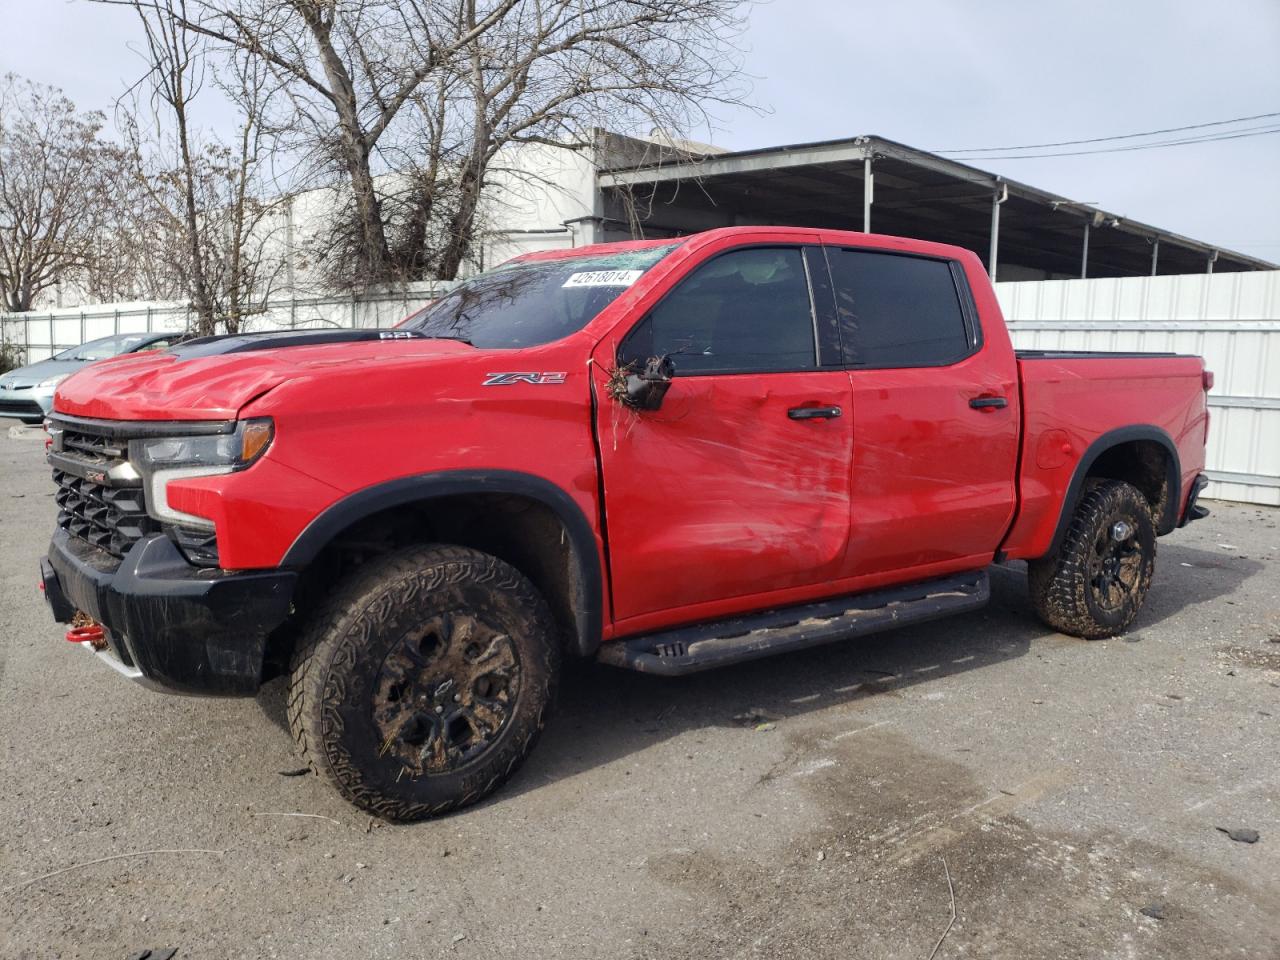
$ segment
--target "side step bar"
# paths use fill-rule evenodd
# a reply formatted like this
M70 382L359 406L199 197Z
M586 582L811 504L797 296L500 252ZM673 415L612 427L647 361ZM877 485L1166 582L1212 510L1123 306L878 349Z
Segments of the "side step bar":
M983 570L804 605L782 608L740 617L608 642L601 646L596 659L609 665L665 676L677 676L790 651L801 649L982 608L990 598L989 575Z

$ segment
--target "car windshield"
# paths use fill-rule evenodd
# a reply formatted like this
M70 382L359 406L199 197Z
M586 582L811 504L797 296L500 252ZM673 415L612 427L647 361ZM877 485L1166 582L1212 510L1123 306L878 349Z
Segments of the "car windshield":
M133 350L149 339L150 334L121 334L92 341L58 354L51 359L62 361L94 361L113 357Z
M419 331L427 336L461 340L480 348L521 348L552 342L580 329L681 243L676 242L604 255L516 262L473 277L402 324L402 328Z

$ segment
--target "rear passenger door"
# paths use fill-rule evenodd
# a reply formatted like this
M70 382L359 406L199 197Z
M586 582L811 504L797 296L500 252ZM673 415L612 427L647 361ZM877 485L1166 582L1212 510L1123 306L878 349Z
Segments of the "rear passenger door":
M900 571L899 580L988 563L1007 529L1014 509L1018 430L1017 371L1003 328L1000 342L986 343L963 267L959 262L856 247L828 246L827 252L841 336L851 377L854 411L851 531L845 575L854 576Z
M849 379L835 342L834 315L822 248L770 244L711 252L599 346L594 359L598 408L596 428L601 457L614 615L622 631L736 612L787 599L832 577L844 563L848 531L851 435ZM665 354L672 355L676 374L659 410L642 411L623 406L609 394L605 371ZM817 309L809 277L815 276L823 309Z

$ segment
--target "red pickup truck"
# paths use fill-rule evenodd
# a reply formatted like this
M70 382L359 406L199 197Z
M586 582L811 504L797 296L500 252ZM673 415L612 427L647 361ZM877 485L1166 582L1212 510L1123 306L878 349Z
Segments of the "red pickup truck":
M392 330L331 330L246 334L189 341L171 350L100 363L62 382L48 426L59 516L41 578L56 620L118 671L150 685L192 692L250 695L268 678L287 671L289 720L306 761L353 803L392 819L416 819L473 802L496 788L529 752L544 722L564 656L588 657L620 667L672 676L974 609L988 600L988 565L1026 559L1034 607L1053 629L1091 639L1118 634L1138 615L1152 576L1157 536L1208 512L1200 505L1211 376L1194 356L1015 352L980 259L960 248L900 238L807 229L750 227L528 255L471 279Z

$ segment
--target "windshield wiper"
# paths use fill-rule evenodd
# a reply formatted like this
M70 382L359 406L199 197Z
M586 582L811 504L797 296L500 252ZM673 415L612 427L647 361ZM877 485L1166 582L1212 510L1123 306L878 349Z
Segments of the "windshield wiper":
M459 335L438 334L426 333L420 332L422 337L429 339L434 339L454 341L463 343L469 346L474 346L472 340L466 337Z

